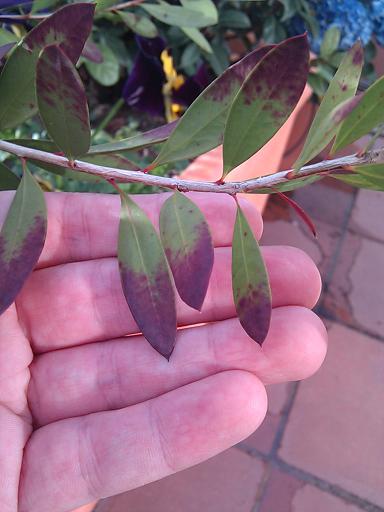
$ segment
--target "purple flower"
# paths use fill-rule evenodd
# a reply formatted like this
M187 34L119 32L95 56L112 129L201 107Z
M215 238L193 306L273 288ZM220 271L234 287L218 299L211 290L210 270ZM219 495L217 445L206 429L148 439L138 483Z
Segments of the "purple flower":
M164 93L164 84L169 84L162 57L163 52L166 48L165 40L161 37L147 38L136 36L136 40L138 47L138 52L136 56L132 70L125 83L122 94L128 105L154 116L158 116L165 117L166 113ZM209 83L211 78L208 73L204 65L201 65L194 76L185 79L178 74L177 86L171 86L172 92L172 102L185 106L189 105Z

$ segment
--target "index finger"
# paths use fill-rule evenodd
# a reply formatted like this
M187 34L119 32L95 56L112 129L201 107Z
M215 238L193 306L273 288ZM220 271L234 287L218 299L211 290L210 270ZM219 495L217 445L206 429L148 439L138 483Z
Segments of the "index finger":
M46 242L38 264L39 268L57 265L65 263L117 256L118 229L120 206L120 198L115 194L69 193L46 193L48 212L48 229ZM193 200L202 211L210 227L215 247L231 246L232 235L236 209L235 201L226 194L210 193L188 193L188 197ZM132 197L146 212L155 226L158 226L159 215L162 204L170 196L169 192L156 194L139 194ZM262 230L262 221L260 213L248 202L244 198L241 203L256 236L260 238ZM0 225L4 220L13 196L13 192L1 192L0 197Z

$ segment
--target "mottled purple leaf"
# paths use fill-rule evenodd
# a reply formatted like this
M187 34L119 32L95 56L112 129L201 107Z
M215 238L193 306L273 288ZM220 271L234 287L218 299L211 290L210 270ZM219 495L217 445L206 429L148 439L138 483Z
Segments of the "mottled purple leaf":
M234 302L240 323L249 336L261 346L268 333L270 323L272 306L271 293L267 271L258 244L242 210L238 207L233 237L232 250L232 282Z
M119 230L118 255L122 286L128 305L139 328L152 347L169 360L174 347L176 336L176 315L175 298L169 266L157 232L144 212L127 195L120 191L122 205Z
M13 200L0 233L0 314L4 312L14 301L25 281L35 266L43 248L45 239L47 222L45 201L42 191L29 171L25 169L24 174Z
M229 108L245 79L248 74L274 46L270 45L253 51L237 63L227 69L200 94L183 115L179 121L177 126L155 160L154 165L158 165L186 158L191 158L208 151L222 143L224 130Z
M38 50L50 45L59 45L61 49L74 64L79 59L92 28L95 5L90 3L75 3L63 7L47 18L30 31L24 39L24 43L26 47L33 51Z
M103 61L103 57L102 53L99 48L96 44L92 39L87 39L82 52L82 56L94 63L102 63Z
M23 44L17 47L8 58L0 76L0 129L11 128L16 126L35 113L37 107L35 86L36 64L40 51L48 45L58 44L74 64L78 60L92 27L95 4L87 3L78 3L65 6L41 22L24 37Z
M281 43L271 50L249 74L233 102L228 117L224 134L223 160L224 158L223 177L240 164L246 160L266 144L285 122L297 104L304 89L308 74L309 54L308 38L304 35L291 38Z
M162 125L149 131L135 135L129 138L114 142L96 145L91 147L88 154L98 154L119 153L124 154L124 152L141 149L159 143L164 142L171 134L179 121L175 121L164 125Z
M345 55L324 96L311 126L303 148L297 160L294 165L294 169L299 169L323 150L335 136L339 127L335 122L331 114L340 104L351 98L355 95L360 78L363 64L363 50L359 41Z
M57 46L49 46L41 54L38 61L36 75L36 88L39 111L48 133L55 143L65 154L69 159L74 160L77 156L86 154L90 145L90 130L89 117L86 94L83 85L75 67L63 51Z
M183 301L195 309L201 310L207 290L213 265L214 257L213 243L208 225L200 209L187 197L176 191L163 205L160 214L160 235L167 258L170 265L178 292Z
M6 54L11 50L16 43L15 42L11 42L4 45L0 46L0 62Z

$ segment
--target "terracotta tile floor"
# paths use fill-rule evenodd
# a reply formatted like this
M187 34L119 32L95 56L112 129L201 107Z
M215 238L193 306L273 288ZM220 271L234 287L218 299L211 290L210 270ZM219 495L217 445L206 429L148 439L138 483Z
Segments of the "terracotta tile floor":
M384 196L373 192L356 191L332 181L325 181L293 195L313 217L318 228L318 237L315 241L300 220L275 198L270 201L265 214L264 244L288 244L303 248L311 255L320 267L324 282L324 291L317 309L329 326L330 342L329 354L321 371L308 381L269 387L270 404L268 415L260 430L235 447L203 464L143 488L100 502L96 508L97 512L331 512L384 512L384 337L383 333L384 311Z

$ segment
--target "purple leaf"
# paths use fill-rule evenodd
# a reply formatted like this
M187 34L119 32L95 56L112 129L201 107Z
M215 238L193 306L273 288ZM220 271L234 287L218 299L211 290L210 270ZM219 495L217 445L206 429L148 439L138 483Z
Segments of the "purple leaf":
M31 50L38 50L50 45L57 44L73 63L75 64L79 58L92 29L95 5L90 3L77 3L64 6L53 14L40 23L32 30L27 35L24 40L25 45Z
M4 312L14 301L25 281L36 265L44 245L47 223L45 202L43 193L31 174L25 168L23 177L17 190L0 233L0 314Z
M244 329L251 338L261 345L268 334L271 316L272 306L271 293L267 271L257 242L242 210L238 207L233 237L232 252L232 283L234 300L237 313L241 324Z
M36 88L39 111L48 133L54 142L65 154L69 159L73 160L78 156L86 154L90 145L90 130L89 117L86 94L82 83L75 67L59 46L48 46L41 54L38 61L36 75Z
M122 204L119 231L118 254L122 286L125 297L132 314L139 328L152 347L169 360L174 347L176 336L176 314L175 297L170 273L166 257L157 233L147 216L126 194L119 190Z
M206 294L213 265L214 257L213 243L207 222L199 208L188 198L183 194L176 192L163 204L160 215L160 230L161 238L166 255L172 271L177 289L182 300L195 309L200 311Z

